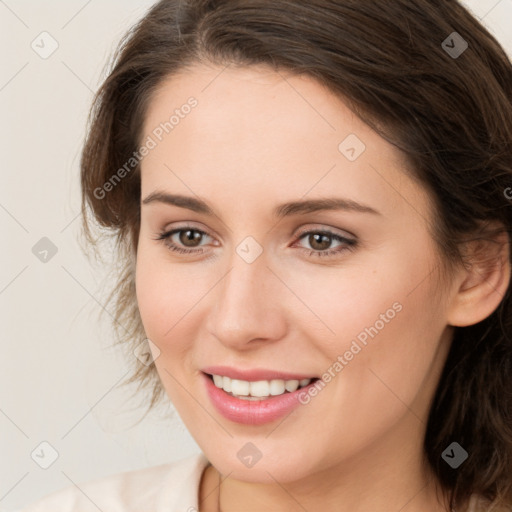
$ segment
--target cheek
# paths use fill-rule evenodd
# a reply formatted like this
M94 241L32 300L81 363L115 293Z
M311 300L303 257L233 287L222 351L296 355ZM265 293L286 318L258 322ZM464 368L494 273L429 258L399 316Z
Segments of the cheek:
M411 263L415 258L399 262L393 255L387 255L382 252L377 256L362 257L354 263L348 259L346 265L341 264L337 267L309 267L299 271L293 268L282 269L281 276L300 301L295 300L298 325L309 326L309 331L313 331L313 325L319 332L311 338L321 342L324 351L329 352L341 350L358 336L364 342L365 336L369 338L368 329L376 325L378 332L384 332L391 323L400 323L399 315L403 318L404 314L400 311L414 299L415 295L410 293L413 287L412 283L422 274L421 262Z
M436 297L434 286L439 273L431 271L435 266L435 258L429 239L425 238L412 252L411 246L400 248L396 247L386 253L382 251L377 258L370 256L355 267L325 269L315 272L314 278L289 274L288 279L290 286L307 305L310 312L300 306L300 311L312 319L307 328L304 319L296 319L307 331L308 339L315 343L318 351L323 353L323 360L328 362L325 371L341 356L345 356L343 363L356 382L363 378L370 386L380 385L376 377L368 369L374 369L375 373L382 372L398 392L417 389L428 372L436 353L441 335L446 325L441 302Z
M190 283L195 283L186 276L184 267L169 264L161 250L156 250L141 243L138 250L136 269L136 295L141 319L147 337L157 345L160 351L159 357L155 359L155 367L168 396L177 409L181 411L188 410L187 399L188 395L183 393L181 386L177 385L176 380L183 383L184 379L182 372L191 353L190 334L184 331L187 327L187 315L197 300L198 294Z
M162 255L162 247L154 248L149 246L149 242L140 242L138 250L136 268L136 293L139 311L146 333L150 339L158 340L160 342L170 335L179 318L183 317L190 307L189 303L193 300L194 292L189 280L185 278L183 269L175 265L170 265Z
M342 388L344 397L339 400L348 399L348 410L358 411L362 403L365 410L379 411L379 418L391 418L402 412L405 404L412 405L419 393L424 393L423 387L433 376L433 368L439 364L438 355L439 343L446 324L440 303L435 298L435 272L428 277L431 260L423 259L419 258L401 261L395 260L394 265L375 273L376 286L368 282L353 290L350 301L345 301L337 323L340 333L347 328L342 344L347 361L345 384Z
M178 361L193 349L193 341L201 324L197 316L208 299L207 294L214 286L219 277L215 271L203 268L208 263L200 264L178 263L170 261L165 247L151 243L152 241L143 240L139 243L136 266L136 296L141 319L147 336L159 346L163 356L156 361L156 366Z

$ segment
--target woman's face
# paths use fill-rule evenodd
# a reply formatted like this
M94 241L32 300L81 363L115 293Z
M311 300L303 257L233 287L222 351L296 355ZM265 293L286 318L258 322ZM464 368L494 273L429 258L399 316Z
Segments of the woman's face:
M448 287L438 287L439 268L434 242L426 226L432 212L426 192L407 176L398 152L360 120L341 101L314 80L260 68L207 67L199 65L164 82L150 103L141 140L146 148L141 168L141 222L136 271L137 300L147 336L161 352L155 361L163 386L195 440L215 467L232 477L253 482L293 481L323 471L341 471L395 460L419 460L429 407L449 346L452 327L447 327ZM293 391L301 379L315 379L310 384ZM216 385L238 394L262 396L237 398Z

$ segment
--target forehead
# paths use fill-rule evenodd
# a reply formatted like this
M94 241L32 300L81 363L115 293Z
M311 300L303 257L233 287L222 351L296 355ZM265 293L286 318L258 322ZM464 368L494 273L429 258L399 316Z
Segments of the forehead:
M310 195L324 196L335 192L368 203L384 212L410 213L412 200L425 216L430 208L427 193L408 177L402 154L358 118L339 97L310 77L294 75L284 71L275 71L265 67L222 67L197 65L166 79L153 95L146 114L142 140L153 138L156 145L142 161L142 191L150 192L154 186L187 189L176 181L180 175L197 194L219 191L216 183L223 186L224 197L233 199L244 191L267 195L270 190L281 200Z

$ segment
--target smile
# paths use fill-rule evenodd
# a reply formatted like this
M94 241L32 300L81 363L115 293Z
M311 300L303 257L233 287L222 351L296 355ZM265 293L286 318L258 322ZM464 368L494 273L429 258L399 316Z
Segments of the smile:
M285 393L293 392L300 388L307 386L313 380L308 378L299 380L295 379L288 380L278 379L268 380L250 381L235 379L225 376L213 374L212 377L216 387L237 398L247 400L262 400L271 396L279 396Z
M279 372L254 370L250 371L243 371L225 367L215 367L215 371L209 368L208 373L203 369L201 376L206 388L206 393L211 403L217 412L226 419L239 424L252 425L262 425L279 419L290 414L293 410L301 405L300 394L308 392L309 387L314 386L319 379L315 377L309 378L299 374L291 374Z

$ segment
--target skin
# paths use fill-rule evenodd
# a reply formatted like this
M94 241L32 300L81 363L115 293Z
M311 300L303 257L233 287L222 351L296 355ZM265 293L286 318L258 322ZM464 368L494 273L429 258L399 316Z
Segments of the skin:
M499 303L509 278L509 268L472 274L462 268L452 273L450 282L439 281L439 253L426 224L434 214L427 192L409 177L401 154L354 115L342 101L312 79L261 67L241 68L198 64L162 83L149 105L141 141L193 95L199 103L141 162L141 199L157 191L202 198L216 214L212 216L156 201L141 205L141 225L137 253L136 280L137 300L147 336L161 351L155 362L163 386L186 425L212 465L204 472L200 487L201 511L217 511L219 473L223 475L220 497L222 511L294 511L353 512L376 510L411 512L448 510L437 498L431 473L422 463L422 445L431 401L449 349L454 325L470 325L488 316ZM403 307L315 398L283 419L261 426L242 425L226 420L214 408L199 377L201 367L219 364L243 368L265 368L321 376L350 346L353 340L397 302ZM278 220L271 213L281 202L341 196L376 209L379 214L340 210L298 214ZM190 255L173 252L158 236L164 231L185 226L207 233L186 246L176 233L171 239L180 247L198 251ZM325 257L312 254L344 246L334 238L328 239L324 250L303 232L327 230L357 241L356 248ZM352 163L337 148L350 133L365 143L366 150ZM236 247L250 235L264 251L250 264L237 254ZM250 440L263 455L253 468L246 468L236 454Z

